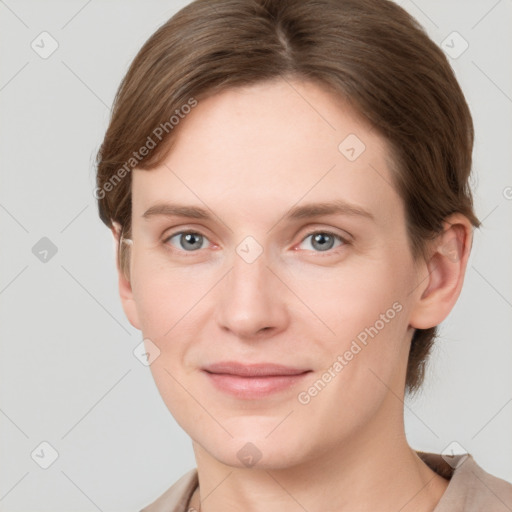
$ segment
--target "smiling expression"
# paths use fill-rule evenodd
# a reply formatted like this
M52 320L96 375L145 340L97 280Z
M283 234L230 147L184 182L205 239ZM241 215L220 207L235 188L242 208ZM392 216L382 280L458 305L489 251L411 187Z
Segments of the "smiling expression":
M130 320L161 352L150 367L160 394L176 420L198 444L223 463L242 466L238 451L249 442L258 448L262 463L273 468L306 460L366 431L382 420L384 408L390 421L402 414L403 404L390 396L390 388L402 393L412 328L408 320L416 300L417 270L408 243L404 206L393 185L385 140L338 98L314 83L277 80L222 92L201 101L179 126L172 150L163 164L152 170L135 170L132 179L132 240L130 263L132 304L124 307ZM301 391L311 398L306 404L297 399ZM366 344L354 343L366 331ZM317 392L307 392L317 382Z

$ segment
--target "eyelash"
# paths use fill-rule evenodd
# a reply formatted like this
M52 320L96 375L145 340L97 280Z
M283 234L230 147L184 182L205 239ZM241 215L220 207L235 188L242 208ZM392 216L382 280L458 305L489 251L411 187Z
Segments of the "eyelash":
M309 233L304 237L302 239L299 245L303 243L308 238L318 234L322 234L330 236L342 242L342 244L336 248L325 250L327 251L310 251L320 256L325 255L327 256L337 254L345 246L350 244L349 240L334 232L327 230L317 230ZM208 237L199 231L192 230L188 231L184 230L185 231L179 231L172 233L164 238L162 242L165 248L173 253L177 252L183 254L187 257L193 256L200 252L201 249L193 251L187 251L180 249L178 249L168 243L171 239L178 235L193 234L202 236L204 239L209 240Z

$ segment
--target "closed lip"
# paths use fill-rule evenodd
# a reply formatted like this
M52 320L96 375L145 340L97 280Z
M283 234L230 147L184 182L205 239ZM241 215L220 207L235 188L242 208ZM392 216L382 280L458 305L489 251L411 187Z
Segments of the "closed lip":
M202 368L205 372L216 374L225 374L243 377L255 377L278 376L285 376L298 375L309 372L312 370L302 368L292 367L270 363L259 363L247 364L231 361L226 361L224 362L215 363Z

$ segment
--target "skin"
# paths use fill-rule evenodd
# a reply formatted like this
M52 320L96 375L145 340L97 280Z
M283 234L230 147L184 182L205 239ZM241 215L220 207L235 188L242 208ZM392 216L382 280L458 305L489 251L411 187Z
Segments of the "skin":
M400 512L433 510L449 483L423 463L408 444L404 432L403 401L408 351L414 329L437 325L448 315L460 294L471 243L471 225L465 217L456 214L446 220L445 231L430 246L428 259L414 260L408 243L404 205L392 184L386 141L346 104L319 85L309 82L277 80L222 92L205 99L179 124L173 148L164 163L151 171L134 170L132 188L132 238L129 281L119 270L119 291L128 320L161 350L150 367L161 396L175 419L192 438L201 489L190 504L205 511L352 511L373 510ZM260 399L240 399L218 391L200 369L206 364L227 360L276 363L313 370L299 385ZM307 405L299 402L298 394L307 389L350 348L352 341L397 302L402 308ZM333 214L289 220L285 217L292 207L339 199L373 215ZM144 218L143 213L161 201L206 208L213 217L209 220L160 215ZM348 160L337 147L349 134L355 134L367 147L354 162ZM247 236L253 236L263 252L250 264L235 251ZM256 464L248 468L236 454L250 442L262 456ZM342 237L322 246L309 235L328 230ZM196 250L177 234L183 230L201 234ZM117 224L112 231L117 240L120 228Z

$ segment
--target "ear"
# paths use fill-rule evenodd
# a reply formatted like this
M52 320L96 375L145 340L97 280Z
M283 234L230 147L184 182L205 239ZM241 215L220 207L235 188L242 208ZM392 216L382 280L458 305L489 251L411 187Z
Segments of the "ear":
M472 226L469 220L461 214L453 214L444 221L444 231L431 243L428 259L420 266L419 280L424 279L417 290L418 298L411 311L410 324L412 328L425 329L436 326L446 318L454 306L461 292L472 243Z
M120 267L119 259L120 245L120 238L122 231L121 225L117 221L112 221L112 226L111 230L114 237L116 266L118 274L118 287L123 309L129 321L136 329L141 330L138 312L136 306L130 281L124 274ZM125 243L123 240L121 243Z

